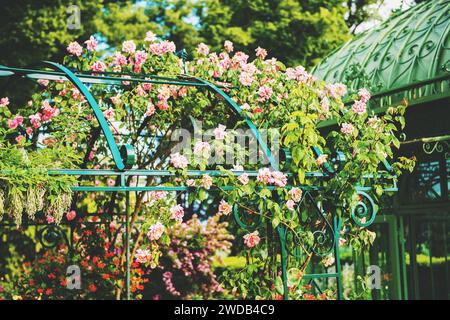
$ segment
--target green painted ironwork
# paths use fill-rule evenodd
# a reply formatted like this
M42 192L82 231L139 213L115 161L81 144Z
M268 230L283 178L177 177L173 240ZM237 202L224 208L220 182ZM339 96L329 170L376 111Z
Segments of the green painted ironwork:
M124 243L126 252L125 297L130 300L130 233L130 217L131 213L130 192L161 190L168 191L188 191L194 187L157 185L153 186L131 186L127 184L127 178L143 176L174 176L175 174L167 170L154 170L132 169L135 162L135 154L132 146L126 144L119 148L104 116L86 84L121 85L124 80L123 75L131 76L125 80L138 83L143 82L189 86L204 88L220 96L230 109L244 120L261 147L273 170L279 170L279 166L257 128L234 101L222 89L231 87L216 85L205 80L184 75L180 75L175 78L161 77L151 75L102 72L94 75L77 71L72 71L61 65L51 62L46 63L60 71L36 70L32 69L12 68L0 65L0 76L10 76L16 74L33 79L69 80L77 87L86 99L97 119L108 144L109 149L117 170L67 169L56 169L47 171L52 175L95 176L115 176L118 185L112 186L93 186L83 185L71 187L73 191L84 192L125 192L126 207L124 215L125 223L125 235ZM342 300L342 289L341 274L339 259L339 236L342 225L342 220L334 214L331 223L310 192L320 192L320 188L316 186L299 186L304 192L302 203L309 201L318 218L323 220L325 229L316 231L314 235L317 245L328 247L323 251L314 247L307 249L320 256L334 251L336 262L336 273L316 273L304 275L304 280L310 280L316 285L314 279L334 277L337 281L337 298ZM280 245L281 267L284 291L284 299L288 298L287 268L289 255L296 257L296 253L289 252L287 245L289 233L286 227L280 224L276 229ZM325 172L307 172L306 177L326 178L340 169L345 161L342 153L336 152L331 165L327 163L325 167ZM223 172L216 170L189 170L186 175L195 177L207 174L213 176L223 176ZM238 209L234 207L234 215L238 225L245 229L252 229L256 225L250 225L245 222ZM62 233L57 237L58 231L49 228L45 239L51 243L61 238ZM257 176L257 171L246 170L233 172L234 176L246 173L250 176ZM372 188L356 186L358 190L374 203L366 192ZM221 186L221 190L231 190L235 186ZM312 148L317 156L321 154L321 150L317 148ZM393 187L384 189L388 191L397 191L395 183ZM368 226L373 220L372 218L362 226ZM289 161L290 154L286 154L286 161ZM274 186L268 186L267 189L274 190ZM292 176L287 171L286 176ZM255 224L262 223L262 219ZM0 172L5 175L9 172Z
M328 82L344 82L352 65L359 67L367 78L367 82L372 86L373 100L372 104L380 108L384 108L399 102L406 98L409 104L421 103L435 100L450 96L450 0L437 0L435 1L426 1L394 16L378 26L362 33L349 41L320 62L312 71L314 75ZM350 87L355 90L363 85L361 78L357 78L351 82Z

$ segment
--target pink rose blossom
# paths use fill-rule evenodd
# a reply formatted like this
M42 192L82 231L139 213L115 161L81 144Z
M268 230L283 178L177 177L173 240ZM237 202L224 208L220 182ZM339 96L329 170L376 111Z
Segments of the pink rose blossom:
M69 222L70 221L74 220L76 217L76 212L73 210L72 210L68 212L67 211L66 218Z
M359 90L358 94L362 102L366 103L370 100L371 96L370 92L365 88L363 88Z
M343 134L348 135L352 135L354 130L354 126L352 124L348 123L343 123L341 126L341 130L340 130Z
M45 79L39 79L37 82L41 85L45 87L48 86L49 82L49 80Z
M301 200L303 193L303 192L300 188L294 187L289 192L289 194L292 200L297 203L298 202Z
M174 206L170 209L171 215L172 218L178 221L181 221L184 215L184 209L181 205L178 205Z
M247 185L249 181L249 177L248 174L245 173L243 174L238 177L238 179L243 185Z
M149 42L155 42L157 39L156 35L151 31L148 31L146 34L146 36L144 40L144 41Z
M224 43L224 45L225 51L229 53L233 51L234 50L233 43L231 41L227 40Z
M127 61L126 57L119 52L115 52L113 58L113 64L117 66L122 66L127 65Z
M76 41L74 42L69 43L68 48L67 46L67 51L73 55L77 56L77 57L81 56L83 49L81 45L77 42Z
M106 110L103 113L104 117L109 120L113 120L115 116L115 114L114 109L110 108Z
M295 206L295 202L292 200L288 200L286 203L286 207L291 211L293 211Z
M282 172L278 171L273 171L271 174L270 183L274 184L275 186L282 187L286 186L287 182L287 178Z
M158 201L158 200L165 199L167 195L167 193L166 191L158 190L154 190L156 191L152 191L150 194L152 198Z
M260 47L259 46L256 50L255 48L256 56L263 60L265 59L267 55L267 51L264 49Z
M337 84L328 84L326 87L326 89L328 93L332 98L336 99L344 96L347 92L347 88L344 84L340 83L335 83Z
M209 156L210 148L211 148L209 143L207 142L199 141L198 140L194 146L194 153L195 155L207 158Z
M320 103L321 107L323 112L329 112L329 99L327 97L323 97Z
M204 188L208 190L209 190L213 183L212 178L208 175L206 174L202 176L201 183Z
M221 200L219 206L219 214L224 215L228 215L232 210L232 206L228 204L225 200Z
M53 216L49 215L47 215L46 220L48 224L50 224L54 222L54 220Z
M111 97L111 100L114 105L116 105L120 103L121 102L120 97L121 99L121 94L119 93L116 95Z
M265 184L266 184L270 183L272 176L271 172L269 168L263 168L258 170L257 180Z
M0 99L0 107L5 107L9 105L10 104L9 99L8 97L4 97Z
M325 162L327 162L328 155L324 154L322 154L317 157L316 162L318 166L322 166Z
M129 41L124 41L122 45L122 51L127 53L130 54L134 53L136 49L136 45L133 40L127 40Z
M247 234L243 236L244 240L244 243L247 247L252 248L258 245L261 239L260 239L258 231L254 231L254 232Z
M147 234L147 237L151 240L156 240L160 239L165 229L164 225L160 222L157 222L157 223L149 227Z
M96 62L91 66L91 70L93 71L97 71L104 72L106 70L106 66L102 61L98 61Z
M153 103L151 102L150 101L147 105L146 114L146 116L150 117L151 116L155 113L156 109Z
M89 51L95 51L97 47L97 43L96 39L92 36L90 36L89 40L85 41L86 46Z
M8 123L8 128L11 129L16 129L18 125L17 121L14 119L10 119L6 122Z
M220 124L217 128L214 129L214 135L216 140L223 140L227 134L226 130L226 126Z
M115 186L115 180L111 178L108 178L107 180L107 184L110 188L111 187Z
M183 169L187 167L188 165L188 161L186 157L177 153L175 153L171 155L171 157L170 161L175 168Z
M25 137L22 135L20 135L16 137L15 140L17 144L21 144L23 140Z
M198 54L206 56L208 55L210 51L209 47L205 44L204 43L200 43L197 48L197 53L200 53Z
M366 111L366 103L362 100L356 100L352 106L351 110L355 113L361 115L365 113Z
M244 72L242 72L239 76L239 82L244 86L249 86L251 85L253 81L253 77L250 73Z
M269 99L271 96L273 92L272 88L266 85L264 85L259 88L258 93L258 94L262 101Z
M147 249L137 249L135 254L135 258L137 262L143 264L151 261L151 254L149 250Z

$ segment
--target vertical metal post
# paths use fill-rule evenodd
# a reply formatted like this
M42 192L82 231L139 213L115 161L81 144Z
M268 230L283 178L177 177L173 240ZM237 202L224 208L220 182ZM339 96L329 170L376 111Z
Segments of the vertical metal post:
M401 262L400 260L402 276L403 287L402 285L403 291L402 300L408 300L407 270L406 269L406 257L405 242L406 242L404 226L403 216L398 216L399 222L399 230L400 252L400 256Z
M335 261L336 271L337 295L337 299L342 301L343 297L343 292L342 283L341 272L340 253L339 244L341 225L342 227L342 221L340 217L336 216L333 219L334 238L335 248Z
M284 226L279 225L277 228L278 233L280 242L281 254L281 264L282 272L283 290L284 300L288 300L289 296L288 290L287 269L287 261L286 240L286 231Z
M131 299L130 290L130 228L129 224L130 210L130 193L131 192L127 191L125 192L126 196L126 235L125 239L126 259L126 299L129 300Z

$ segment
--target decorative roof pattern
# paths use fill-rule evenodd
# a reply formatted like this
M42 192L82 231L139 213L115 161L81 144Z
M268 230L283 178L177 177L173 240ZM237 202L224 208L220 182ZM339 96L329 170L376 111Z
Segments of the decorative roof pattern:
M379 97L388 97L388 101L383 101L381 105L391 104L406 97L411 103L417 103L449 96L450 92L449 80L450 76L450 0L434 0L419 4L389 19L375 28L362 33L332 53L314 68L312 72L318 77L328 82L342 82L346 80L348 72L351 66L355 66L364 73L372 87L373 93ZM355 79L351 84L352 89L363 85L360 79Z

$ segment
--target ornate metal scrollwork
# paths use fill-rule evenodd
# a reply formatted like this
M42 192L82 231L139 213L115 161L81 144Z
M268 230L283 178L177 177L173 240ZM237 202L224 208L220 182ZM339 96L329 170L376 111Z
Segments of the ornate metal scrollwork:
M39 241L43 247L47 248L52 248L56 247L59 243L64 242L70 247L70 243L68 237L66 233L61 226L52 224L46 226L38 227L36 236Z
M376 216L377 210L374 202L372 198L366 193L362 191L358 191L359 199L358 203L351 209L351 215L353 220L358 226L363 227L367 227L372 224Z
M238 204L234 204L233 211L234 217L237 223L242 229L249 230L253 230L259 227L263 221L263 217L260 212L259 208L254 210L248 206L246 206L250 209L240 208ZM250 206L252 205L250 202Z
M302 255L297 252L299 247L308 252L322 257L327 255L334 249L334 230L327 217L327 215L319 206L313 197L310 192L305 192L301 201L296 206L294 210L297 215L303 230L311 232L313 239L312 244L305 245L298 237L287 230L287 240L292 243L296 250L291 251L288 245L287 248L289 254L297 258L298 258ZM302 218L302 213L301 206L307 206L307 211L314 211L317 215L307 215L306 220Z

